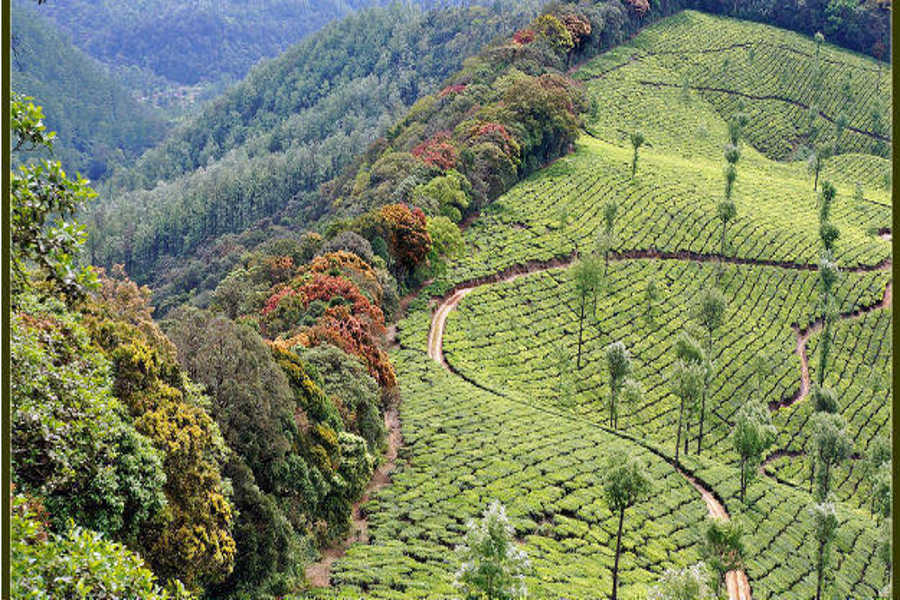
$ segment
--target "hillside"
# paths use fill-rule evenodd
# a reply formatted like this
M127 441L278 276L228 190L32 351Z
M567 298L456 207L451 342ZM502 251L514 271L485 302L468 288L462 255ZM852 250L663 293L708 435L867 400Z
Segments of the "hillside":
M68 37L59 33L45 17L44 7L33 6L33 2L16 1L11 9L14 50L11 61L11 87L15 91L38 99L43 106L46 123L50 129L57 132L55 154L71 171L78 171L92 180L100 179L109 173L114 166L128 164L162 139L167 124L163 116L153 109L139 104L114 76L88 55L74 47Z
M211 292L247 247L252 247L262 219L293 229L307 229L328 207L319 200L319 185L338 176L359 152L370 144L421 95L431 91L491 39L528 21L536 10L539 2L497 2L490 8L452 8L428 12L410 6L370 9L333 24L271 61L258 66L243 82L210 105L200 116L176 130L129 168L118 171L110 179L89 218L93 264L108 266L122 262L135 280L152 284L158 306L166 308ZM248 240L229 240L227 234L239 234L248 229Z
M811 384L815 386L821 342L818 203L805 162L777 162L797 145L796 104L810 102L803 83L817 52L813 41L793 33L687 11L648 28L628 43L591 61L576 73L598 104L574 153L531 176L484 209L465 231L466 256L450 261L448 272L414 303L398 328L398 349L393 352L404 401L399 409L405 443L391 485L376 493L367 506L369 543L354 545L331 566L332 586L321 597L425 597L437 590L450 594L456 565L446 555L461 540L464 524L495 498L502 501L533 568L527 579L530 596L592 597L609 586L614 520L600 492L599 458L613 442L635 449L655 481L654 501L639 505L626 530L622 597L642 597L665 568L688 565L700 557L699 521L705 511L701 498L672 467L679 402L673 391L675 334L694 330L692 308L703 290L719 286L727 303L725 322L713 339L715 362L701 453L698 457L696 420L690 427L690 451L680 461L745 529L746 573L754 598L813 597L816 588L808 451L813 439ZM839 525L832 556L835 588L841 596L876 597L885 583L885 568L878 556L879 522L866 498L872 484L862 463L889 432L891 385L882 374L890 358L890 243L879 234L891 225L888 166L871 128L871 105L890 113L886 86L878 87L878 68L873 61L825 45L820 51L828 82L847 72L854 82L852 104L823 86L820 119L845 109L856 131L844 131L838 156L828 159L822 175L838 187L831 218L840 231L834 256L842 272L834 291L834 335L825 385L836 392L838 414L847 420L854 456L836 469L833 481ZM730 436L738 408L755 397L769 409L778 432L761 476L750 483L745 502L739 498L737 462ZM583 368L576 367L580 299L574 288L574 247L588 254L604 227L603 206L617 201L608 277L585 327ZM749 115L733 191L738 217L728 230L723 256L716 210L722 196L722 149L739 92ZM626 344L642 394L634 403L620 406L618 429L609 427L609 385L604 348L615 340ZM639 126L645 137L635 177L631 179L632 149L626 135ZM758 82L752 95L740 87L744 78ZM770 48L782 48L779 60L765 58ZM646 290L652 280L658 291L651 301ZM434 363L436 343L446 368ZM822 126L822 139L832 139L833 129Z
M259 59L273 57L323 26L354 11L376 3L371 0L316 0L309 2L290 2L282 0L266 0L259 2L222 1L185 3L168 0L145 0L124 3L77 0L63 3L49 2L46 9L48 14L62 29L70 34L78 47L99 60L112 65L139 67L177 84L190 85L223 79L240 80Z

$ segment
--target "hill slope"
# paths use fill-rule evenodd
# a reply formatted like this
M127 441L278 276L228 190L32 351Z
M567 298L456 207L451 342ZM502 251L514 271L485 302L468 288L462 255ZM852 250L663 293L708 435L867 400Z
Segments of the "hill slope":
M43 106L46 124L49 129L58 132L54 154L70 171L78 171L91 179L102 178L114 165L129 163L161 139L165 130L165 120L159 113L138 103L104 67L72 45L66 36L57 32L53 24L44 18L43 7L39 8L18 0L11 9L14 50L11 62L11 89L32 97Z
M473 288L446 319L443 347L448 373L426 354L434 304L416 299L398 330L399 349L392 354L404 393L400 412L405 443L393 482L363 508L369 516L369 544L356 544L333 565L332 588L321 597L423 597L450 590L456 565L447 552L461 540L462 525L496 497L506 503L519 542L536 566L528 582L531 596L595 597L610 582L609 509L597 491L602 477L600 456L613 440L642 453L660 491L640 508L627 536L623 597L642 597L665 568L696 561L703 501L660 456L672 461L677 412L672 388L674 335L690 326L697 293L718 283L728 300L725 324L714 339L716 362L702 455L696 456L696 421L690 425L691 449L683 464L745 525L746 571L754 598L809 597L815 593L815 544L807 508L814 500L807 487L810 397L803 395L802 356L817 353L818 343L798 354L798 334L820 317L816 265L819 254L816 195L804 164L777 162L791 122L792 103L746 99L744 108L750 115L734 190L739 219L729 228L725 254L721 256L716 206L722 196L722 157L732 106L690 79L717 71L697 66L697 56L718 55L717 32L725 31L733 44L786 46L783 71L802 77L812 41L772 28L686 12L648 28L627 45L595 59L578 72L598 104L587 129L574 154L533 175L486 208L465 232L467 251L429 290L447 299L451 290ZM891 388L856 381L862 364L886 365L891 349L881 341L889 328L890 244L877 233L890 225L890 206L883 178L887 165L865 132L865 111L859 111L858 137L849 136L845 153L827 161L824 178L834 177L838 192L832 219L841 232L835 257L843 272L836 294L838 319L828 382L835 390L857 452L864 454L872 439L887 432ZM835 476L839 529L831 563L838 595L874 598L885 584L885 570L877 555L879 524L861 496L869 485L852 458ZM619 205L608 283L597 303L597 319L588 318L584 369L574 367L579 319L570 266L575 243L586 254L603 228L603 204L613 198ZM740 501L735 457L729 436L736 408L756 395L769 405L779 432L767 476L757 478ZM603 347L620 339L631 352L644 397L621 408L619 433L608 428L609 385ZM825 49L829 67L850 73L881 102L871 61L840 51ZM638 126L646 137L635 179L630 178L632 151L625 136ZM661 290L649 323L645 290L652 279ZM786 98L804 89L787 78L776 91ZM755 78L772 82L760 48ZM679 82L686 71L688 90L642 82ZM769 365L757 375L749 365L760 354ZM665 44L667 39L690 40L686 52ZM824 92L822 107L839 105L833 90ZM794 467L778 462L786 449Z

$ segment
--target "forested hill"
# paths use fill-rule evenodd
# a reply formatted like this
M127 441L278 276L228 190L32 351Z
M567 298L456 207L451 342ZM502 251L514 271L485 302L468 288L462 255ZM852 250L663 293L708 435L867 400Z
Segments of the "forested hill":
M204 0L192 2L173 0L141 0L133 2L102 2L95 0L73 0L65 2L48 2L47 12L61 27L72 35L77 46L108 64L142 67L175 83L188 85L224 78L241 79L260 58L272 57L328 23L359 9L376 4L385 4L385 0L309 0L300 2L289 0ZM425 0L416 4L434 5L442 2Z
M12 11L13 53L11 59L11 82L13 91L37 98L43 106L47 126L58 134L54 154L70 171L77 171L93 180L102 177L113 164L131 163L145 150L161 140L165 131L164 118L153 109L140 104L96 61L78 49L45 18L43 7L37 8L33 2L16 1Z
M406 5L367 9L324 28L277 58L253 69L246 80L207 107L198 117L170 134L164 142L144 155L132 168L115 173L103 190L90 216L92 262L102 265L125 264L130 275L153 286L157 306L170 306L212 289L252 241L221 238L242 231L264 218L301 230L318 204L318 186L340 174L346 165L401 116L418 97L433 90L491 39L524 25L538 11L539 1L500 0L486 7L458 7L429 11ZM198 252L200 243L219 239L219 247ZM125 189L153 188L127 193Z

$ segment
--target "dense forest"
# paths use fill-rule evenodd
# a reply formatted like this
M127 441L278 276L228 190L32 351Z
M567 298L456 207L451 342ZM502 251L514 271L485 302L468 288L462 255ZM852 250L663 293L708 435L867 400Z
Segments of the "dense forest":
M79 46L101 58L185 84L247 76L144 151L161 121L147 109L147 122L102 118L92 110L143 110L96 64L23 4L19 42L35 73L71 67L51 85L21 69L11 101L13 168L11 175L12 584L14 597L195 599L518 597L729 598L850 595L890 594L891 456L885 442L892 388L876 371L888 365L890 325L890 95L883 78L889 2L761 1L615 0L396 3L367 7L326 25L275 58L251 65L364 2L175 3L153 0L119 5L85 0L50 11ZM54 105L92 82L112 99L87 98L84 105ZM290 28L304 14L310 29ZM74 171L104 179L95 186Z
M371 143L421 95L432 90L489 40L534 16L538 3L498 2L492 9L461 8L427 11L411 6L369 9L325 28L277 59L256 68L246 80L212 104L194 120L175 130L161 145L148 152L131 167L115 173L100 191L101 195L89 216L91 261L100 265L125 264L129 275L155 289L155 302L163 311L197 295L200 305L245 250L287 228L305 229L328 208L320 203L319 185L338 176L357 153ZM187 221L182 217L187 211L197 216ZM228 234L240 234L250 228L241 239Z
M12 11L13 50L10 63L12 88L23 94L40 98L49 128L58 134L54 149L55 156L71 171L78 171L93 180L101 179L116 165L122 166L133 163L143 152L161 140L167 128L164 116L152 108L139 103L121 83L100 64L77 48L46 19L43 7L38 8L34 3L17 0Z

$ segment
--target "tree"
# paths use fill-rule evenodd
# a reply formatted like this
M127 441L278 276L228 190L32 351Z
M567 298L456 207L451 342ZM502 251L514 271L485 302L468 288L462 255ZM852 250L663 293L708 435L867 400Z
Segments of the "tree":
M597 234L597 251L603 255L604 260L603 281L606 281L608 275L609 257L610 252L617 242L614 230L615 223L619 208L618 203L614 198L604 204L603 210L604 226L603 230Z
M12 499L10 520L11 598L94 598L104 600L139 598L150 600L190 600L194 597L175 579L164 590L140 556L122 544L110 541L101 534L70 523L62 532L47 531L43 519L47 515L37 502L17 493Z
M645 142L644 135L639 131L634 131L629 137L633 150L633 154L631 175L632 179L635 177L638 161L638 153L639 149Z
M813 431L812 440L812 456L815 480L817 484L816 489L816 497L821 501L826 498L830 490L832 469L850 457L853 446L852 440L846 432L846 423L843 417L837 414L823 413L815 413L812 418Z
M835 393L831 388L815 385L812 390L811 394L814 402L814 408L816 412L837 413L839 409L837 398Z
M846 113L842 111L835 120L835 137L834 148L835 154L839 153L840 148L840 144L846 129L849 124L849 118Z
M624 447L613 448L606 466L604 485L604 494L607 504L614 515L618 514L618 524L615 555L613 570L612 592L611 599L617 600L618 572L625 510L633 506L651 493L652 489L652 483L646 473L647 467Z
M772 370L772 362L771 357L758 352L751 360L750 365L752 376L754 381L755 395L755 399L759 402L765 404L762 389L766 376L770 374Z
M580 303L579 315L579 328L576 367L581 369L581 362L583 338L583 329L587 302L589 297L595 294L599 284L599 273L598 264L589 257L578 261L574 268L574 279L575 291Z
M742 406L737 413L734 427L732 431L732 446L740 458L740 498L744 503L747 487L754 477L761 462L763 452L775 442L776 429L772 423L769 410L758 401L750 401Z
M609 379L610 391L610 414L609 421L610 427L617 429L618 419L618 408L617 404L618 396L623 386L627 376L631 373L632 366L629 354L625 346L620 340L607 346L605 352L610 380Z
M833 201L836 195L836 189L830 181L824 180L822 189L820 194L819 211L819 219L821 225L829 221Z
M886 598L892 598L892 575L893 541L892 518L887 518L881 523L878 542L877 553L879 557L885 566L885 587L880 596Z
M807 169L809 173L814 175L814 191L817 190L818 178L826 160L831 157L833 151L831 147L825 143L810 150L807 161Z
M680 399L680 403L675 450L675 465L679 466L679 454L682 436L682 428L688 429L685 420L685 409L697 403L703 393L705 370L701 364L682 360L678 360L675 367L675 377L674 392ZM685 452L687 452L687 432L685 432Z
M724 259L726 252L726 242L727 228L728 224L736 218L737 214L736 205L730 199L717 204L717 215L722 224L722 229L720 249L720 253Z
M96 194L88 185L88 181L78 176L74 179L69 178L58 161L51 161L41 158L23 165L10 173L10 270L12 287L11 302L15 308L18 293L30 285L27 280L36 277L42 278L49 294L62 293L70 300L82 299L86 291L97 285L92 268L79 266L77 260L86 236L83 228L71 219ZM13 93L10 104L10 114L13 151L52 151L55 133L45 131L42 108L31 103L31 99Z
M835 509L834 503L830 501L823 501L810 507L809 511L813 524L814 533L817 544L815 563L817 576L816 595L816 600L821 600L823 591L827 584L825 577L829 570L830 552L839 524Z
M517 598L526 596L527 590L524 578L531 566L525 552L517 548L514 543L514 531L507 518L504 507L498 502L494 500L484 512L480 522L469 520L463 543L454 549L461 566L455 575L455 585L463 590L471 597L481 597L486 596L488 600Z
M701 292L695 311L695 318L698 322L708 333L707 354L709 365L705 389L707 389L712 372L713 340L713 333L723 325L727 306L723 293L717 288L710 288ZM703 429L705 417L706 393L702 394L699 421L699 430L697 448L697 453L700 454L703 440Z
M839 276L838 266L831 260L830 253L826 252L820 259L819 266L819 279L822 292L821 299L823 310L823 328L818 349L819 357L819 362L817 376L817 382L820 387L824 386L827 365L832 341L831 326L835 316L834 301L832 295L832 289Z
M715 596L707 583L709 576L706 565L702 562L680 569L668 569L660 578L657 585L652 587L648 596L648 600L714 600Z
M640 384L635 380L630 378L626 378L622 387L622 400L630 409L634 413L634 409L640 405L644 398L644 391Z
M742 569L745 550L742 538L744 529L738 521L708 517L702 541L701 554L706 562L716 574L715 597L719 597L719 593L725 581L726 572Z
M738 146L744 128L749 124L749 116L741 110L735 113L734 113L728 123L728 131L730 144L734 146Z

